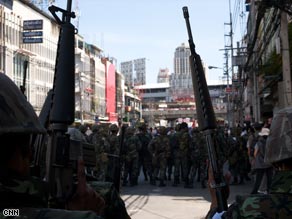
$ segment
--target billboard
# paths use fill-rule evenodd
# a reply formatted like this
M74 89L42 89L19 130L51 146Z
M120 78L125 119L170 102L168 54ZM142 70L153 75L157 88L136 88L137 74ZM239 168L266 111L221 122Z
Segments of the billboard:
M112 122L117 121L116 108L116 83L115 66L111 63L107 61L106 64L106 110L107 114L109 117L109 121Z

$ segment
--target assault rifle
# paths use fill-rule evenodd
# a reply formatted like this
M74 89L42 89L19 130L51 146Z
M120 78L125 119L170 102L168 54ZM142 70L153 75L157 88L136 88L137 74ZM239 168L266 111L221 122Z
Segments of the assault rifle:
M71 12L72 0L67 0L67 10L62 9L55 6L50 6L49 9L55 19L60 26L60 31L57 52L53 85L51 100L51 105L48 116L49 128L48 132L49 134L47 148L46 175L46 179L49 185L49 207L64 207L67 198L72 194L73 186L73 170L70 165L70 139L68 134L66 134L69 125L70 125L74 122L75 106L75 55L74 51L75 27L70 23L70 19L75 17L74 12ZM62 13L62 20L57 16L57 12Z
M223 190L226 186L225 179L224 181L222 166L220 166L218 162L219 161L218 157L219 151L218 143L216 139L216 122L215 115L212 104L201 60L200 56L196 53L191 30L189 19L188 7L183 7L183 12L186 23L189 39L188 41L189 43L191 53L190 60L190 64L192 76L192 80L196 105L196 109L199 127L200 130L204 133L207 145L210 164L213 172L215 184L210 186L216 190L216 195L218 206L217 211L220 212L227 210L227 199L226 195Z
M120 192L121 180L122 165L122 161L121 157L124 149L123 150L125 133L127 127L124 123L121 128L120 135L120 145L119 156L117 156L117 165L115 169L114 176L114 183L113 181L116 190L118 191L116 192Z

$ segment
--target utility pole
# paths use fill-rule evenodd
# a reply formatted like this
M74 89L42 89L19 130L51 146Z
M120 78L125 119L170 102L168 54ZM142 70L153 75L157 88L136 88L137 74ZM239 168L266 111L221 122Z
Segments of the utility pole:
M287 13L285 12L281 12L281 26L280 35L281 39L282 59L283 79L283 81L284 99L283 103L284 107L291 106L292 102L291 91L291 77L290 58L289 50L288 31L288 20Z
M232 58L233 60L233 33L232 20L231 5L231 1L229 0L229 6L230 18L230 22L228 23L224 23L224 25L228 25L230 26L230 30L229 34L225 34L224 36L229 38L230 40L230 45L225 45L225 52L224 56L226 59L226 69L224 73L227 77L227 87L228 91L227 96L227 115L228 125L229 127L233 127L234 125L234 110L230 110L230 108L233 109L233 105L234 93L232 85L232 79L234 75L233 63ZM230 50L231 52L231 94L230 96L229 89L229 73L228 58L229 60L228 52L226 51Z
M233 25L232 21L231 4L231 0L229 0L229 4L230 20L230 38L231 56L231 91L232 89L231 96L231 109L232 107L231 114L231 127L234 127L235 122L234 108L234 87L232 82L234 77L233 58Z
M230 93L229 78L229 74L228 57L228 51L229 50L225 49L224 57L226 61L225 63L224 70L224 75L226 75L227 79L227 91L226 89L227 97L227 118L228 126L230 126L231 119L230 118Z

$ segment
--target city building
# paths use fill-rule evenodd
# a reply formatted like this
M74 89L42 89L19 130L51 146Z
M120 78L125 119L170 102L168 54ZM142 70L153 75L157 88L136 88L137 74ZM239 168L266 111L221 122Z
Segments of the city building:
M51 15L41 9L34 4L39 2L22 0L16 1L6 1L0 0L0 73L6 74L19 86L25 85L25 95L34 108L38 115L40 112L49 90L53 88L53 83L59 35L59 26ZM117 113L123 110L123 104L124 98L120 96L124 89L119 83L123 83L121 76L117 81L116 60L113 58L104 58L102 54L102 50L97 46L87 43L81 35L75 34L75 120L84 123L92 123L95 121L102 121L115 122L119 119Z
M169 70L168 68L163 68L165 69L159 69L159 70L157 78L157 83L169 83L169 79L170 75Z
M291 8L291 4L287 1L273 1L268 4L263 1L250 0L245 2L249 11L247 26L247 31L244 48L245 46L246 59L239 75L239 79L243 81L242 93L238 95L245 99L239 99L239 103L243 102L244 114L244 119L252 122L265 120L272 117L275 112L282 108L292 104L291 85L291 69L290 65L291 61L291 45L292 31L291 17L292 13Z
M156 126L161 124L165 121L168 126L174 126L177 122L186 121L196 124L197 117L196 116L196 107L194 99L181 98L174 101L169 93L170 87L168 83L156 83L158 84L153 84L137 86L135 88L141 100L142 104L142 116L143 120L147 122L150 127ZM227 86L226 84L220 84L218 85L212 85L208 86L212 103L215 113L217 120L221 122L222 124L227 123L227 94L226 90Z
M123 121L128 123L133 126L135 126L136 122L137 122L142 119L141 115L142 111L141 98L140 100L139 94L136 90L129 86L125 85L125 91L124 95L125 101L125 113L121 116L123 116Z
M22 85L24 78L25 80L25 95L34 108L37 114L39 115L48 92L53 87L53 82L59 32L59 27L53 18L39 9L35 5L23 0L18 1L0 1L0 25L1 29L0 34L0 72L8 75L18 86Z
M129 61L123 62L120 64L120 70L123 75L124 75L125 79L125 83L129 86L133 86L146 84L146 58L142 58L133 60Z
M171 74L169 79L170 83L170 94L172 97L174 101L178 99L190 99L194 100L194 95L192 82L192 78L190 66L189 58L191 54L189 46L184 43L183 42L180 46L175 49L174 56L174 73ZM204 62L203 65L204 67Z

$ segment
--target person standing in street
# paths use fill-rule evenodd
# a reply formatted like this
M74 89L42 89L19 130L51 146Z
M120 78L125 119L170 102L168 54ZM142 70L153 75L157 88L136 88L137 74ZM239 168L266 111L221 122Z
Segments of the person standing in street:
M209 187L211 196L211 206L206 218L218 219L222 218L226 219L249 218L280 219L288 219L292 218L292 192L291 188L292 182L292 107L288 107L278 111L275 115L271 123L270 133L266 141L265 153L263 162L272 164L275 169L275 173L273 177L270 189L268 194L253 194L241 196L237 196L235 202L228 207L227 211L217 212L216 208L218 205L216 197L216 192L214 188ZM211 168L209 168L209 184L215 183Z

